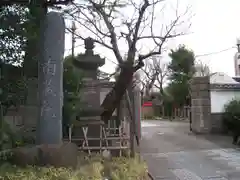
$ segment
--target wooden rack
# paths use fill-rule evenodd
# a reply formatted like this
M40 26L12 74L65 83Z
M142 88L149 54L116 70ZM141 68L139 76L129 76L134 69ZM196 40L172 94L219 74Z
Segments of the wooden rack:
M89 155L91 155L91 151L95 150L99 150L101 154L104 150L120 150L120 156L122 156L122 150L126 149L130 149L129 148L128 144L124 146L124 142L128 142L130 138L126 136L122 133L122 130L121 125L119 128L115 127L110 127L106 125L103 121L97 120L88 120L84 121L75 121L73 125L69 127L69 131L68 140L71 142L81 142L79 148L79 150L83 151L87 151ZM99 137L89 137L88 134L89 136L88 130L91 125L99 126L100 130L100 134ZM73 133L75 127L80 128L83 133L83 137L73 137L72 135L72 131ZM99 146L91 146L89 145L89 141L99 141ZM117 146L109 146L109 141L119 141ZM119 134L116 134L116 133L118 129ZM115 133L110 133L113 132Z

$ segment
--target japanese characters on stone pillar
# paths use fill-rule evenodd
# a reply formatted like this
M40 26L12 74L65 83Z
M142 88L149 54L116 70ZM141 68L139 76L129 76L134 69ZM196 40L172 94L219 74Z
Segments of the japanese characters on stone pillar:
M56 12L49 12L46 16L43 29L42 37L44 52L42 55L43 58L39 60L39 70L38 68L39 78L38 82L39 88L39 103L40 103L38 124L37 129L37 144L57 144L62 142L62 117L63 95L63 86L62 82L63 76L63 62L64 54L65 32L65 25L64 20L61 14Z

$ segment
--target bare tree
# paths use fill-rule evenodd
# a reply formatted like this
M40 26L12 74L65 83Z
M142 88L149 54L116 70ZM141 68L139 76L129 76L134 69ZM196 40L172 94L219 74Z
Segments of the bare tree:
M163 62L162 63L162 59L159 55L159 57L154 56L150 58L152 59L150 60L148 60L145 66L142 70L144 73L147 80L144 81L146 82L145 89L145 96L150 96L150 92L154 87L158 89L159 89L161 95L163 95L163 85L166 81L168 73L167 63Z
M168 64L166 62L162 62L160 57L159 59L155 59L153 62L154 65L153 65L156 72L158 72L158 77L157 75L156 80L157 82L153 85L156 87L160 90L160 94L163 95L164 91L163 93L163 86L167 79L168 71L169 73L168 68Z
M150 97L150 93L153 88L155 83L157 79L157 77L159 74L158 70L157 72L156 70L152 62L153 61L148 60L145 64L145 67L141 69L144 73L145 77L144 83L145 81L144 88L144 96L148 98Z
M152 56L161 54L165 44L169 39L184 35L185 32L179 31L178 27L185 23L185 16L189 17L189 7L183 13L179 13L177 9L174 13L175 17L169 24L156 27L156 22L158 22L156 18L155 8L161 9L160 6L164 6L165 0L130 0L126 1L120 0L85 0L83 4L76 1L64 11L68 14L67 16L75 20L77 26L81 26L81 31L75 35L81 39L85 39L87 34L91 33L91 37L93 38L94 42L112 51L119 65L120 72L114 86L104 100L101 106L103 107L102 119L106 121L110 118L132 80L134 73L144 66L144 60L149 58ZM154 47L146 53L142 53L140 50L140 45L146 43ZM121 43L125 48L125 52L122 53ZM121 13L125 11L127 13Z
M208 65L203 63L202 61L198 61L197 63L196 61L195 68L195 75L193 76L198 76L203 77L201 76L206 76L210 75L210 70Z

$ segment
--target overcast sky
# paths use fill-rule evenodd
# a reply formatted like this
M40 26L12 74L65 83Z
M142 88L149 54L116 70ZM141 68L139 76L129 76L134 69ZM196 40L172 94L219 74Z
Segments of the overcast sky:
M212 72L224 72L229 75L234 76L234 72L233 57L236 52L236 48L231 48L236 46L236 40L240 35L240 20L238 20L239 14L240 0L179 0L181 7L189 5L193 6L191 7L192 11L195 15L191 20L192 25L189 31L193 33L189 35L181 37L173 41L169 46L169 48L173 48L181 44L185 44L194 51L196 55L202 55L222 51L221 53L217 53L207 56L202 56L198 57L202 62L208 64ZM111 61L107 60L106 63L102 69L107 72L113 72L115 65ZM111 55L111 54L102 53L102 50L95 48L96 52L100 53L100 55L105 56L113 61L115 61ZM70 36L66 36L66 49L71 49L71 40ZM83 49L80 47L75 50L78 52L83 52ZM82 44L83 42L77 40L76 45ZM166 0L173 3L177 0ZM72 51L67 50L66 55Z
M220 51L226 49L236 46L236 38L240 37L240 21L238 20L239 14L240 1L238 0L191 0L196 14L192 21L193 25L191 30L195 33L191 36L182 38L182 41L194 50L195 54L197 55ZM210 67L214 72L218 71L226 73L233 76L234 74L234 69L233 58L237 48L233 48L233 49L220 53L211 56L207 56L199 57L203 62L209 63ZM179 1L185 1L181 0Z

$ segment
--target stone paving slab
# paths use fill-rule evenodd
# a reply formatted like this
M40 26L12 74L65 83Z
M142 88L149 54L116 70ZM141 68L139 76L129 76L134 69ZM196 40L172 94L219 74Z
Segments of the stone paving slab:
M146 154L142 156L146 159L150 170L152 169L154 171L150 171L156 180L160 179L167 180L206 180L235 180L236 177L240 180L240 171L229 166L229 163L227 163L223 166L217 166L219 162L214 159L207 159L209 160L203 159L207 156L203 150L198 152L182 152L151 154Z
M173 169L172 171L177 178L181 180L181 179L186 180L202 180L202 178L198 176L194 173L190 171L187 169Z
M192 135L190 136L180 131L187 131L181 125L182 130L175 130L177 125L171 126L171 123L165 122L163 127L160 126L161 122L158 126L151 127L148 123L148 127L143 128L144 134L141 145L141 154L148 164L150 173L154 176L156 180L240 180L240 148L232 148L231 143L228 148L224 148L227 147L225 142L220 144L225 144L223 149L219 145L205 139L196 137ZM161 134L158 132L164 132Z
M166 158L162 158L160 159L153 156L143 155L143 159L145 159L148 165L148 167L149 171L154 178L155 176L155 179L171 179L169 180L173 179L175 180L176 178L172 171L168 168L170 167L174 165L175 164L170 164L168 160ZM157 168L156 166L157 164Z

